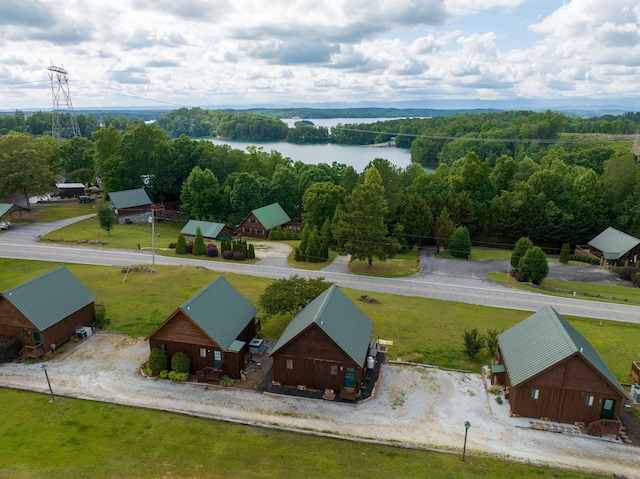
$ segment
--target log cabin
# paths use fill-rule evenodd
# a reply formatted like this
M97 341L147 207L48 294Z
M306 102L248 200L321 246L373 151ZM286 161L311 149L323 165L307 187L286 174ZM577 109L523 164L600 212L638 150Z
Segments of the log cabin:
M119 223L131 222L136 223L143 223L149 221L149 216L151 215L151 211L155 209L151 200L143 188L113 192L108 193L108 198L114 205L116 215Z
M248 344L260 330L260 320L256 317L257 309L232 285L223 276L219 276L182 305L148 336L150 349L159 348L166 352L170 360L178 352L184 352L190 359L191 374L196 374L200 381L218 380L225 375L238 380L245 365L245 354L248 348Z
M332 390L343 399L355 400L360 394L371 343L373 323L337 286L333 285L310 303L292 319L270 354L273 358L274 382L284 385L320 390Z
M249 237L263 239L268 239L269 231L276 226L286 227L292 220L277 202L251 211L238 226L236 236Z
M75 276L63 266L0 293L0 336L12 337L20 339L20 357L24 359L40 357L75 337L78 329L91 326L95 321L95 295Z

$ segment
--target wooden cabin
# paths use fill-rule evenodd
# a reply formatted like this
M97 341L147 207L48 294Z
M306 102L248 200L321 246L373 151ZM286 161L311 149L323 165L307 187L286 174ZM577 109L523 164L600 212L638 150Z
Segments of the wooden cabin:
M95 321L95 296L65 267L61 267L0 293L0 336L18 338L20 342L20 358L37 358L68 341L75 336L78 329L91 326Z
M141 223L148 222L152 211L156 209L143 187L136 189L113 192L108 193L108 198L114 205L116 215L119 223L131 222L136 223Z
M189 220L181 231L187 240L195 238L198 227L200 230L205 241L211 241L230 238L233 232L232 228L224 224L206 221Z
M505 399L508 399L512 414L525 417L543 418L562 423L583 423L591 435L618 434L621 424L618 415L625 399L629 396L591 344L559 314L552 307L547 306L498 336L499 346L498 366L493 369L497 381L505 387Z
M309 389L324 390L331 389L342 398L354 400L359 396L369 350L373 323L337 286L333 285L315 299L292 319L270 354L273 358L274 382L293 387L303 386Z
M257 309L234 287L223 276L219 276L176 310L154 331L147 337L151 349L160 348L166 352L170 360L178 352L184 352L190 359L191 374L198 374L199 380L216 380L225 375L235 379L240 379L240 371L245 367L245 354L248 348L248 344L260 330L260 320L256 317Z
M86 194L86 186L82 183L56 183L55 185L58 190L58 193L61 198L69 198L76 197Z
M251 211L240 224L236 233L237 236L258 238L268 240L269 231L276 226L280 226L285 227L291 223L291 219L277 202Z
M28 214L31 219L31 209L27 208L11 203L0 203L0 224L8 227L14 219L13 215L17 212L21 220L23 217L23 212Z
M630 264L635 265L640 244L640 240L632 236L611 227L608 228L588 242L588 246L580 246L576 247L576 254L583 254L600 259L600 267L611 269L617 266L624 266Z

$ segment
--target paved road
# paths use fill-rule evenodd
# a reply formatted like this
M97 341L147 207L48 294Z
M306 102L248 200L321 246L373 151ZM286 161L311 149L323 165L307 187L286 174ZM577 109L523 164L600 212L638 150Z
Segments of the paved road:
M423 272L407 278L382 278L351 275L340 261L323 271L314 272L276 265L217 262L187 258L172 258L155 255L155 266L160 267L167 265L187 265L202 266L221 273L228 272L271 278L281 278L296 274L309 277L323 277L341 286L369 292L388 293L453 301L503 308L530 311L536 311L547 305L552 305L560 314L636 323L640 323L640 307L628 305L555 297L513 289L487 279L485 274L469 273L470 265L481 262L448 261L444 271L438 265L442 260L427 256L422 259ZM65 220L47 225L34 223L0 234L0 257L113 266L152 264L153 257L151 252L68 246L40 243L34 239L50 230L66 225L73 220ZM495 265L488 263L492 270L496 270ZM501 270L506 271L506 259ZM602 273L593 268L596 275Z

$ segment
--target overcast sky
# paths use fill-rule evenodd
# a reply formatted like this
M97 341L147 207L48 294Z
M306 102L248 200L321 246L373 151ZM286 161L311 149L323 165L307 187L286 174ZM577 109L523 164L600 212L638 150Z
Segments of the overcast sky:
M640 91L640 2L633 0L291 0L0 0L0 109L51 108L52 97L47 68L52 64L68 70L71 96L75 108L110 106L240 106L364 102L388 103L448 99L574 99L580 97L610 99L635 97Z

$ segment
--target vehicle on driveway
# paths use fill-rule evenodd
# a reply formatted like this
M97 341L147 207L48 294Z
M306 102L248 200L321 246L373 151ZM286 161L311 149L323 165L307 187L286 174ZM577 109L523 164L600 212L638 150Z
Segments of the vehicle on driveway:
M11 222L0 221L0 230L7 230L13 228L13 226Z
M94 201L94 198L88 195L82 195L78 196L78 202L81 203L89 203Z

